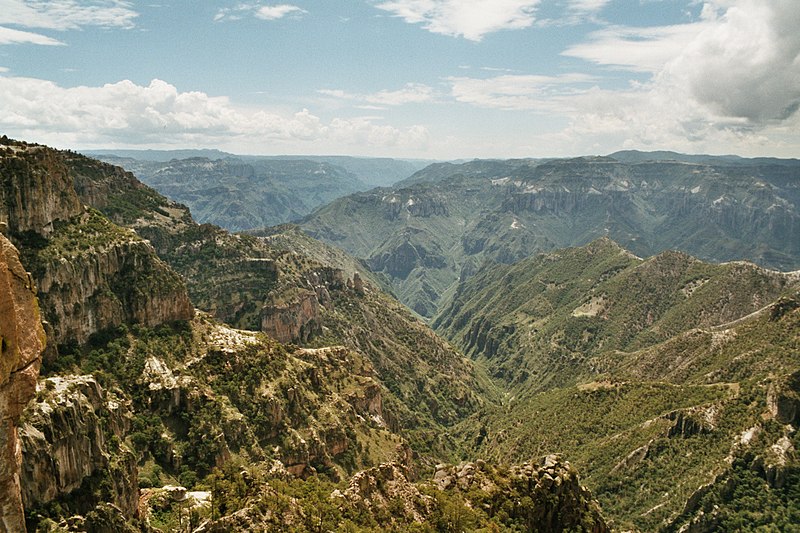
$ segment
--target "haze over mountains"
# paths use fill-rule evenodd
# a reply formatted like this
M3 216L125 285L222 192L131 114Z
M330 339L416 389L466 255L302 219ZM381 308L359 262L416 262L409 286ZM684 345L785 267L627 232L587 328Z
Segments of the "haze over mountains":
M651 160L645 153L554 160L477 161L433 164L392 186L344 195L308 215L301 226L283 225L235 235L212 224L197 224L186 207L143 184L121 168L70 152L3 138L0 218L5 236L2 260L1 294L13 295L14 313L3 313L0 322L8 378L3 381L0 398L19 398L24 411L4 407L12 428L18 426L22 460L18 477L2 477L11 500L0 502L17 525L99 531L176 530L189 521L197 531L272 530L289 524L297 530L734 530L758 526L789 530L800 519L800 250L797 249L799 164L794 160ZM191 158L157 163L170 184L201 179L208 183L245 162ZM281 160L246 165L288 169L309 183L352 174L322 162ZM18 334L23 324L38 324L40 312L48 348ZM389 289L431 318L432 330L384 289ZM357 252L352 255L303 233L312 231ZM13 454L0 457L2 473L15 471ZM694 256L753 260L715 263ZM0 433L10 443L17 432ZM38 287L38 308L30 288Z
M308 214L315 208L341 196L375 187L388 185L405 177L425 166L426 162L383 158L357 158L341 156L304 156L300 158L287 156L237 156L214 150L148 151L125 150L112 153L94 152L101 160L121 166L169 197L188 206L198 221L212 223L232 231L266 227L296 220Z

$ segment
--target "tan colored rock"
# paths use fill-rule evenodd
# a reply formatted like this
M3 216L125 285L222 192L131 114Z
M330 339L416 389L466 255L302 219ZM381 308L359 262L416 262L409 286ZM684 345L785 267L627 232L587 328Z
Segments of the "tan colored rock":
M66 220L82 211L83 207L73 188L72 178L62 158L54 151L41 146L29 145L17 146L14 155L0 156L0 174L10 177L0 191L0 220L4 215L11 234L33 231L45 237L53 231L53 223L58 220Z
M92 375L80 376L53 377L40 381L37 401L29 403L25 411L25 422L19 431L22 456L20 474L23 501L27 509L68 495L80 487L86 478L100 474L108 477L112 501L127 518L135 517L138 507L138 471L134 454L121 443L130 431L131 417L128 405L102 389ZM87 512L102 501L92 499L97 496L87 494L82 502L82 512Z
M19 472L21 456L17 425L24 407L34 395L45 339L32 280L20 263L16 248L0 234L0 528L6 531L25 531L25 525L21 496Z

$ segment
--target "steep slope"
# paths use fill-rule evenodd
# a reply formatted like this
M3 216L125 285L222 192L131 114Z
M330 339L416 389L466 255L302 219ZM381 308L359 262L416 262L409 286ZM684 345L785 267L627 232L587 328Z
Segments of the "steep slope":
M699 513L723 499L727 510L720 515L729 525L760 505L722 489L716 482L763 487L766 511L755 523L791 523L791 509L800 502L773 479L792 477L796 471L793 379L789 377L800 369L798 275L768 271L747 263L707 264L678 252L666 252L642 261L606 238L583 247L550 252L509 266L489 265L461 284L434 324L445 336L486 365L489 372L510 391L502 408L486 410L459 426L466 445L489 458L521 458L555 452L564 453L584 474L587 483L618 527L646 530L669 529L688 522L709 523ZM741 473L752 465L755 479Z
M797 277L763 269L752 264L739 262L716 265L703 262L679 252L665 252L645 260L638 258L608 239L602 238L583 247L566 249L544 254L510 265L487 265L459 287L432 324L437 330L463 348L467 354L487 360L493 373L508 382L539 390L604 372L597 359L600 354L623 350L637 350L672 338L694 328L714 326L735 320L760 309L775 300L798 281Z
M119 161L133 171L146 183L165 195L188 206L197 220L216 224L232 231L275 225L302 217L316 207L346 194L365 189L366 185L354 175L337 166L305 160L259 160L249 161L231 158L212 160L203 157L179 160L172 160L166 163Z
M271 226L296 220L308 214L315 208L342 196L378 185L387 185L408 177L425 165L391 159L332 157L252 157L221 154L213 159L207 156L188 157L178 152L172 158L166 154L158 160L147 154L134 152L131 157L100 155L103 161L120 166L135 174L143 181L169 198L187 205L198 221L217 225L233 231Z
M453 453L442 436L442 425L449 425L466 416L492 396L478 369L411 315L391 297L380 290L381 283L364 266L340 252L313 240L289 225L256 235L233 235L217 227L194 223L186 207L167 200L118 168L75 154L61 153L83 201L93 203L117 223L130 227L147 240L167 263L184 276L190 296L197 307L234 326L262 331L281 342L316 348L339 344L367 359L374 367L391 429L404 432L417 449L447 458Z
M45 340L33 283L20 262L17 251L4 235L0 234L0 526L5 531L24 531L24 515L22 502L20 478L20 461L18 429L23 408L33 398Z
M439 465L434 479L423 482L411 482L408 469L398 462L388 463L357 473L347 485L335 487L327 483L318 483L310 488L263 476L250 484L246 492L231 502L238 510L224 518L204 524L198 531L262 530L266 531L288 528L297 531L310 531L344 529L351 531L520 531L543 532L571 531L603 533L610 530L590 493L581 485L576 471L558 456L549 456L537 461L530 461L509 468L493 466L484 462ZM234 485L237 475L220 480L227 485Z
M110 222L98 212L85 206L75 189L81 189L87 199L98 195L98 191L81 186L81 174L68 167L74 154L57 152L46 147L3 139L0 149L0 218L7 226L10 239L20 248L23 262L31 271L38 287L49 340L49 357L53 358L57 347L73 343L84 343L93 334L127 323L138 323L153 326L166 322L191 318L193 311L183 281L157 257L152 247L134 233Z
M485 260L509 263L551 249L584 244L606 235L638 255L647 256L669 249L677 249L711 261L746 259L767 267L789 270L800 268L799 238L800 164L794 160L756 160L714 159L693 163L673 160L621 161L608 157L588 157L562 160L487 160L458 164L436 163L389 189L378 189L345 197L317 210L301 224L312 236L335 245L368 262L374 270L388 275L399 298L422 316L432 317L445 295L461 276L470 275Z

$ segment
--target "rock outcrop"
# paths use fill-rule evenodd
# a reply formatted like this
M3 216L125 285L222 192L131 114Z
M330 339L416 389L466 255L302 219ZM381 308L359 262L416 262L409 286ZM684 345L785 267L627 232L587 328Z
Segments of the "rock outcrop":
M423 495L418 488L407 479L403 466L395 462L383 464L355 474L352 478L347 489L343 491L335 490L332 495L333 500L339 500L345 505L352 506L360 511L376 515L380 514L391 505L393 510L392 519L399 519L404 522L424 522L434 507L434 498L428 495Z
M322 332L321 308L332 306L331 291L354 290L354 281L345 279L344 271L336 268L323 267L303 273L299 279L292 279L292 275L279 271L278 276L282 276L290 285L283 290L272 291L261 312L261 330L282 343L297 342L304 343ZM363 283L360 290L363 292Z
M166 322L190 319L193 315L193 308L181 278L158 258L149 243L133 238L129 240L121 240L105 247L92 249L69 257L58 256L41 260L35 271L45 316L53 328L53 342L59 345L69 342L84 344L92 334L126 323L153 327Z
M537 462L531 462L509 468L493 466L481 461L438 466L433 480L421 483L412 483L404 466L396 462L383 464L355 474L346 489L333 491L331 498L344 509L350 509L360 516L371 516L379 520L390 520L395 528L406 526L415 522L429 524L432 528L458 531L476 529L481 521L491 521L511 530L542 532L580 531L598 533L609 531L598 505L588 490L581 485L576 471L558 456L550 455ZM445 516L446 525L436 521Z
M524 524L526 531L549 532L572 531L589 531L593 533L602 533L610 531L591 492L581 485L577 472L570 464L557 455L549 455L536 462L529 462L510 468L507 473L482 461L452 465L438 465L432 483L440 490L458 491L469 500L482 493L481 499L472 502L473 507L480 504L490 517L502 511L517 524Z
M65 500L74 513L86 513L102 502L112 503L120 509L125 517L132 518L138 514L138 474L135 456L122 442L130 430L131 416L127 404L114 395L103 390L92 376L49 377L39 383L37 400L27 407L20 435L22 450L22 466L21 470L22 498L27 509L34 509L39 505L58 499ZM84 490L91 486L98 490Z
M73 189L72 178L59 153L42 146L14 142L5 146L3 141L0 145L0 171L0 222L5 222L11 234L21 234L32 232L46 236L52 233L55 221L66 220L82 212L83 207Z
M193 310L182 279L157 257L153 248L134 233L114 225L98 212L84 206L75 188L78 184L86 199L105 205L110 201L108 195L109 182L136 181L134 177L111 167L105 170L113 177L103 180L85 168L82 175L71 160L80 157L72 153L5 139L0 145L0 222L5 224L11 241L18 246L38 286L50 345L47 356L54 356L56 346L68 343L82 344L94 333L126 323L137 323L152 327L166 322L191 318Z
M0 528L6 531L24 531L25 526L20 487L19 469L21 457L18 436L18 423L24 407L33 396L45 341L32 279L20 263L16 249L4 236L0 235Z

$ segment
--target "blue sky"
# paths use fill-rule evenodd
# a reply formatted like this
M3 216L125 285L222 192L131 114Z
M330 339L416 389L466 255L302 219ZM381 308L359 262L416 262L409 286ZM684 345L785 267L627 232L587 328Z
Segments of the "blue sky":
M367 0L216 1L170 0L143 2L108 0L0 0L0 133L65 148L217 148L243 154L337 154L424 158L535 157L604 154L627 148L721 154L800 157L800 7L797 0Z

